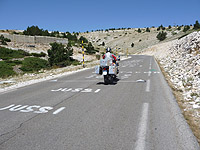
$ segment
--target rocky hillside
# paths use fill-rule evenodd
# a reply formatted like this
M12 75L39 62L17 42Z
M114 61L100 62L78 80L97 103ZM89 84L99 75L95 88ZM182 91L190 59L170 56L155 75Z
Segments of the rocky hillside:
M193 108L200 108L200 32L195 32L181 39L176 41L176 42L169 50L169 54L164 58L160 60L160 62L164 68L165 72L167 72L171 78L171 81L174 85L176 89L182 91L184 96L184 101L189 101L191 105L192 104Z
M128 48L128 53L132 54L135 53L139 52L144 49L153 45L160 43L158 39L156 38L157 34L162 31L157 31L157 28L149 28L150 32L146 32L146 28L142 28L140 33L139 33L137 28L132 28L134 29L113 30L104 31L100 31L85 33L83 33L79 34L85 37L97 47L99 47L102 52L106 47L110 47L114 49L118 49L120 53L126 53L126 52ZM167 28L163 31L167 33L167 38L164 42L173 40L178 38L186 34L191 31L185 32L187 33L178 30L176 26L171 28ZM102 43L105 43L105 46L102 46ZM134 43L134 47L131 46L132 43Z

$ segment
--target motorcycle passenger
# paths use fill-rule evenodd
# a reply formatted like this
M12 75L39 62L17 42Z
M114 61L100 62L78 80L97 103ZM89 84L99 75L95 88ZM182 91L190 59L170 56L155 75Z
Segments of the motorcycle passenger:
M112 59L113 63L116 63L117 59L115 55L111 53L111 48L108 47L106 50L106 54L104 54L103 59Z

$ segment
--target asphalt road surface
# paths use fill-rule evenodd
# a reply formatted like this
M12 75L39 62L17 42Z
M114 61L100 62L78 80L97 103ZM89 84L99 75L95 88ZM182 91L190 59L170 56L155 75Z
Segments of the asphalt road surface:
M131 56L131 58L120 62L120 74L114 84L110 85L104 85L102 76L94 75L94 69L89 69L81 72L16 89L8 92L0 93L0 149L3 150L184 150L198 150L199 146L191 131L183 118L172 94L154 58L149 56Z

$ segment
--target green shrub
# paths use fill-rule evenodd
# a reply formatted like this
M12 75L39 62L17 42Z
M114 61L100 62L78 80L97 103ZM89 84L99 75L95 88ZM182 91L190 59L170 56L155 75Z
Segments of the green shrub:
M189 27L191 26L188 25L184 26L183 32L185 32L189 30L191 28Z
M0 78L8 78L6 77L12 76L16 74L13 70L12 65L10 65L3 61L1 61L0 64Z
M71 64L76 66L77 65L81 65L81 63L79 61L75 60L74 60L71 62L73 63Z
M12 60L8 60L4 61L4 62L12 66L18 65L22 64L22 61L16 60L10 61Z
M163 32L159 32L157 36L157 39L161 41L165 40L166 38L167 33L162 31Z
M80 42L84 41L82 42L84 43L88 43L88 41L85 37L81 36L79 39Z
M194 25L194 29L196 30L200 29L200 25L198 21L199 20L197 20Z
M20 69L25 72L31 72L38 71L45 68L49 68L47 67L49 66L47 61L46 60L35 57L28 57L30 58L25 58L23 62L22 60L22 67Z
M14 58L22 58L26 56L30 56L30 54L22 50L12 50L7 48L1 47L0 48L0 58L4 60L6 60Z
M180 31L181 29L181 25L180 27L179 25L177 29Z
M7 38L4 38L3 34L2 36L1 34L0 39L2 45L7 45L6 41L7 42L11 42L11 40Z
M147 26L146 31L146 32L150 32L150 30Z
M65 37L67 37L69 41L78 41L76 34L72 35L70 32L67 32L67 36Z
M89 44L85 47L86 49L86 53L90 54L94 54L98 51L96 50L95 50L91 42L89 42Z
M139 32L137 33L141 33L141 29L139 27L137 31Z
M164 28L162 24L157 28L157 32L158 31L162 30L160 29L165 30L165 26Z
M49 58L48 60L50 65L52 66L56 65L57 66L61 66L61 67L70 65L73 60L71 57L73 54L73 50L72 48L67 46L66 49L63 44L54 42L54 43L49 44L51 45L51 49L48 50L48 54Z
M45 30L41 29L37 26L30 26L32 27L27 27L27 30L24 30L23 34L27 35L36 36L34 35L45 36L50 36L50 32L49 34L48 30Z
M39 53L31 53L32 56L37 57L45 57L47 55L43 52Z
M172 32L172 35L176 35L178 33L176 32Z

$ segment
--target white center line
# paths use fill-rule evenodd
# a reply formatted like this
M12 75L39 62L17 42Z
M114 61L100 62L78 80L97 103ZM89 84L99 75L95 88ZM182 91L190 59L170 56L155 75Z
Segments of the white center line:
M145 145L146 133L147 128L148 112L149 105L148 103L144 103L143 106L142 116L140 122L138 132L138 137L137 135L138 140L136 141L136 145L135 150L143 150L145 149Z
M150 63L149 69L151 69L152 62L152 58L151 56Z
M150 80L147 80L146 88L146 92L150 92Z

